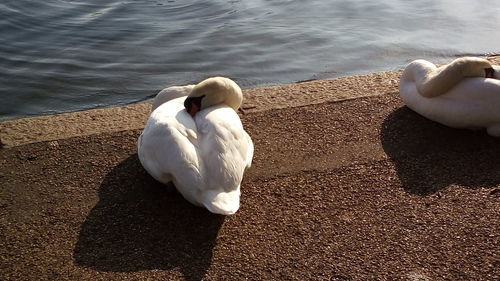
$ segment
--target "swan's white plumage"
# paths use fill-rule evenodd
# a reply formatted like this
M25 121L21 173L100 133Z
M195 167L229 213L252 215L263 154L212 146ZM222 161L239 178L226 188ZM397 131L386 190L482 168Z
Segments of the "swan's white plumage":
M424 60L417 60L410 63L405 69L401 78L399 89L401 98L408 107L421 115L429 119L450 127L475 129L486 128L488 133L493 136L500 136L500 66L489 66L494 68L494 78L485 78L483 73L483 77L463 77L464 69L476 67L480 59L474 58L460 58L459 64L453 63L438 68L433 64ZM429 92L432 97L426 97L421 93L424 88ZM432 87L428 87L424 82L432 81ZM440 87L449 89L439 92Z
M253 144L250 137L244 130L238 115L234 109L223 103L210 106L198 112L193 119L184 108L184 101L193 88L192 84L184 87L173 87L165 89L158 94L154 109L138 141L138 154L143 167L157 180L164 183L172 181L178 190L187 200L196 205L206 207L210 212L227 215L233 214L238 210L240 201L240 186L245 170L250 167L253 155ZM232 86L241 94L241 89L233 82L226 78L217 77L212 79L226 79L230 81Z
M175 99L175 98L184 97L188 96L189 94L195 86L196 85L187 85L183 86L174 86L166 88L159 92L156 96L153 102L152 107L152 111L153 111L161 105L168 101Z

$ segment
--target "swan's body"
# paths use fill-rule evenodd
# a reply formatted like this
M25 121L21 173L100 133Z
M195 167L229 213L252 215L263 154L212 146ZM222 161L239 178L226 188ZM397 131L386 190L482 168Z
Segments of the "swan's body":
M423 116L429 119L450 127L476 129L485 127L490 135L500 137L500 66L491 66L488 60L467 57L458 59L447 65L438 68L433 64L424 60L417 60L410 63L405 69L401 78L399 89L401 98L408 107Z
M235 110L241 105L242 97L241 89L230 79L219 77L214 77L203 81L196 86L192 85L166 88L158 94L153 105L153 111L138 142L138 153L140 161L149 174L162 183L173 182L179 192L190 202L196 205L206 207L210 212L227 215L233 214L238 210L240 201L240 186L245 169L250 167L253 155L253 144L251 139L245 131ZM192 117L185 107L188 99L201 99L199 111ZM226 94L230 100L235 96L237 101L230 101L228 106Z

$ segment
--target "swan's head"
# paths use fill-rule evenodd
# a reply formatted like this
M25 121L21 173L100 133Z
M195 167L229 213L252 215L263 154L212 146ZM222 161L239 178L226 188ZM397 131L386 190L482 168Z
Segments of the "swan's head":
M461 65L462 67L457 69L461 69L463 77L476 77L495 78L495 71L493 67L489 61L485 59L481 58L473 57L464 57L456 60L451 63L454 64Z
M241 105L243 100L242 92L239 86L235 82L228 78L222 77L213 77L202 81L196 85L185 100L184 105L188 113L193 116L199 111L211 106L223 103L237 111Z
M496 79L500 79L500 66L492 66L491 68L485 69L486 74L485 77L488 78Z

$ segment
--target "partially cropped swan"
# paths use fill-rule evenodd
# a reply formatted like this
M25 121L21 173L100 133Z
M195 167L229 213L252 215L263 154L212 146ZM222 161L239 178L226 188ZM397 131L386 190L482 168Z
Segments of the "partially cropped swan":
M439 67L425 60L417 60L410 63L404 70L399 87L400 95L405 104L414 111L427 118L447 126L458 128L468 128L472 129L485 128L490 135L500 137L500 66L492 66L489 61L481 58L465 57L454 60L450 64Z
M141 163L151 176L163 183L173 182L177 189L187 200L196 205L204 207L214 213L227 215L234 214L240 207L240 186L244 172L251 164L254 150L252 140L244 130L241 122L236 112L241 105L243 97L240 87L230 79L222 77L213 77L205 80L196 85L191 85L165 88L157 96L153 104L153 111L138 141L138 155Z

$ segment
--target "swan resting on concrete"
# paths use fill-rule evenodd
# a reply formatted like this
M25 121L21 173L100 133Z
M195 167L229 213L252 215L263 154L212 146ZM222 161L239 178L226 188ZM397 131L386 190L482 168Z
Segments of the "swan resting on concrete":
M447 126L458 128L478 129L486 128L488 135L500 137L500 66L493 65L486 59L471 57L464 57L455 60L449 64L439 67L425 60L416 60L407 65L402 75L399 86L399 92L403 101L410 109L429 119Z
M138 155L141 163L148 173L157 180L163 183L173 182L179 192L190 202L195 205L207 208L210 212L226 215L234 214L240 207L240 186L245 170L251 166L254 149L253 143L249 135L244 130L240 119L236 112L242 103L243 97L240 87L232 80L222 77L211 77L195 85L170 87L163 90L158 94L153 103L152 112L141 135L138 140Z

